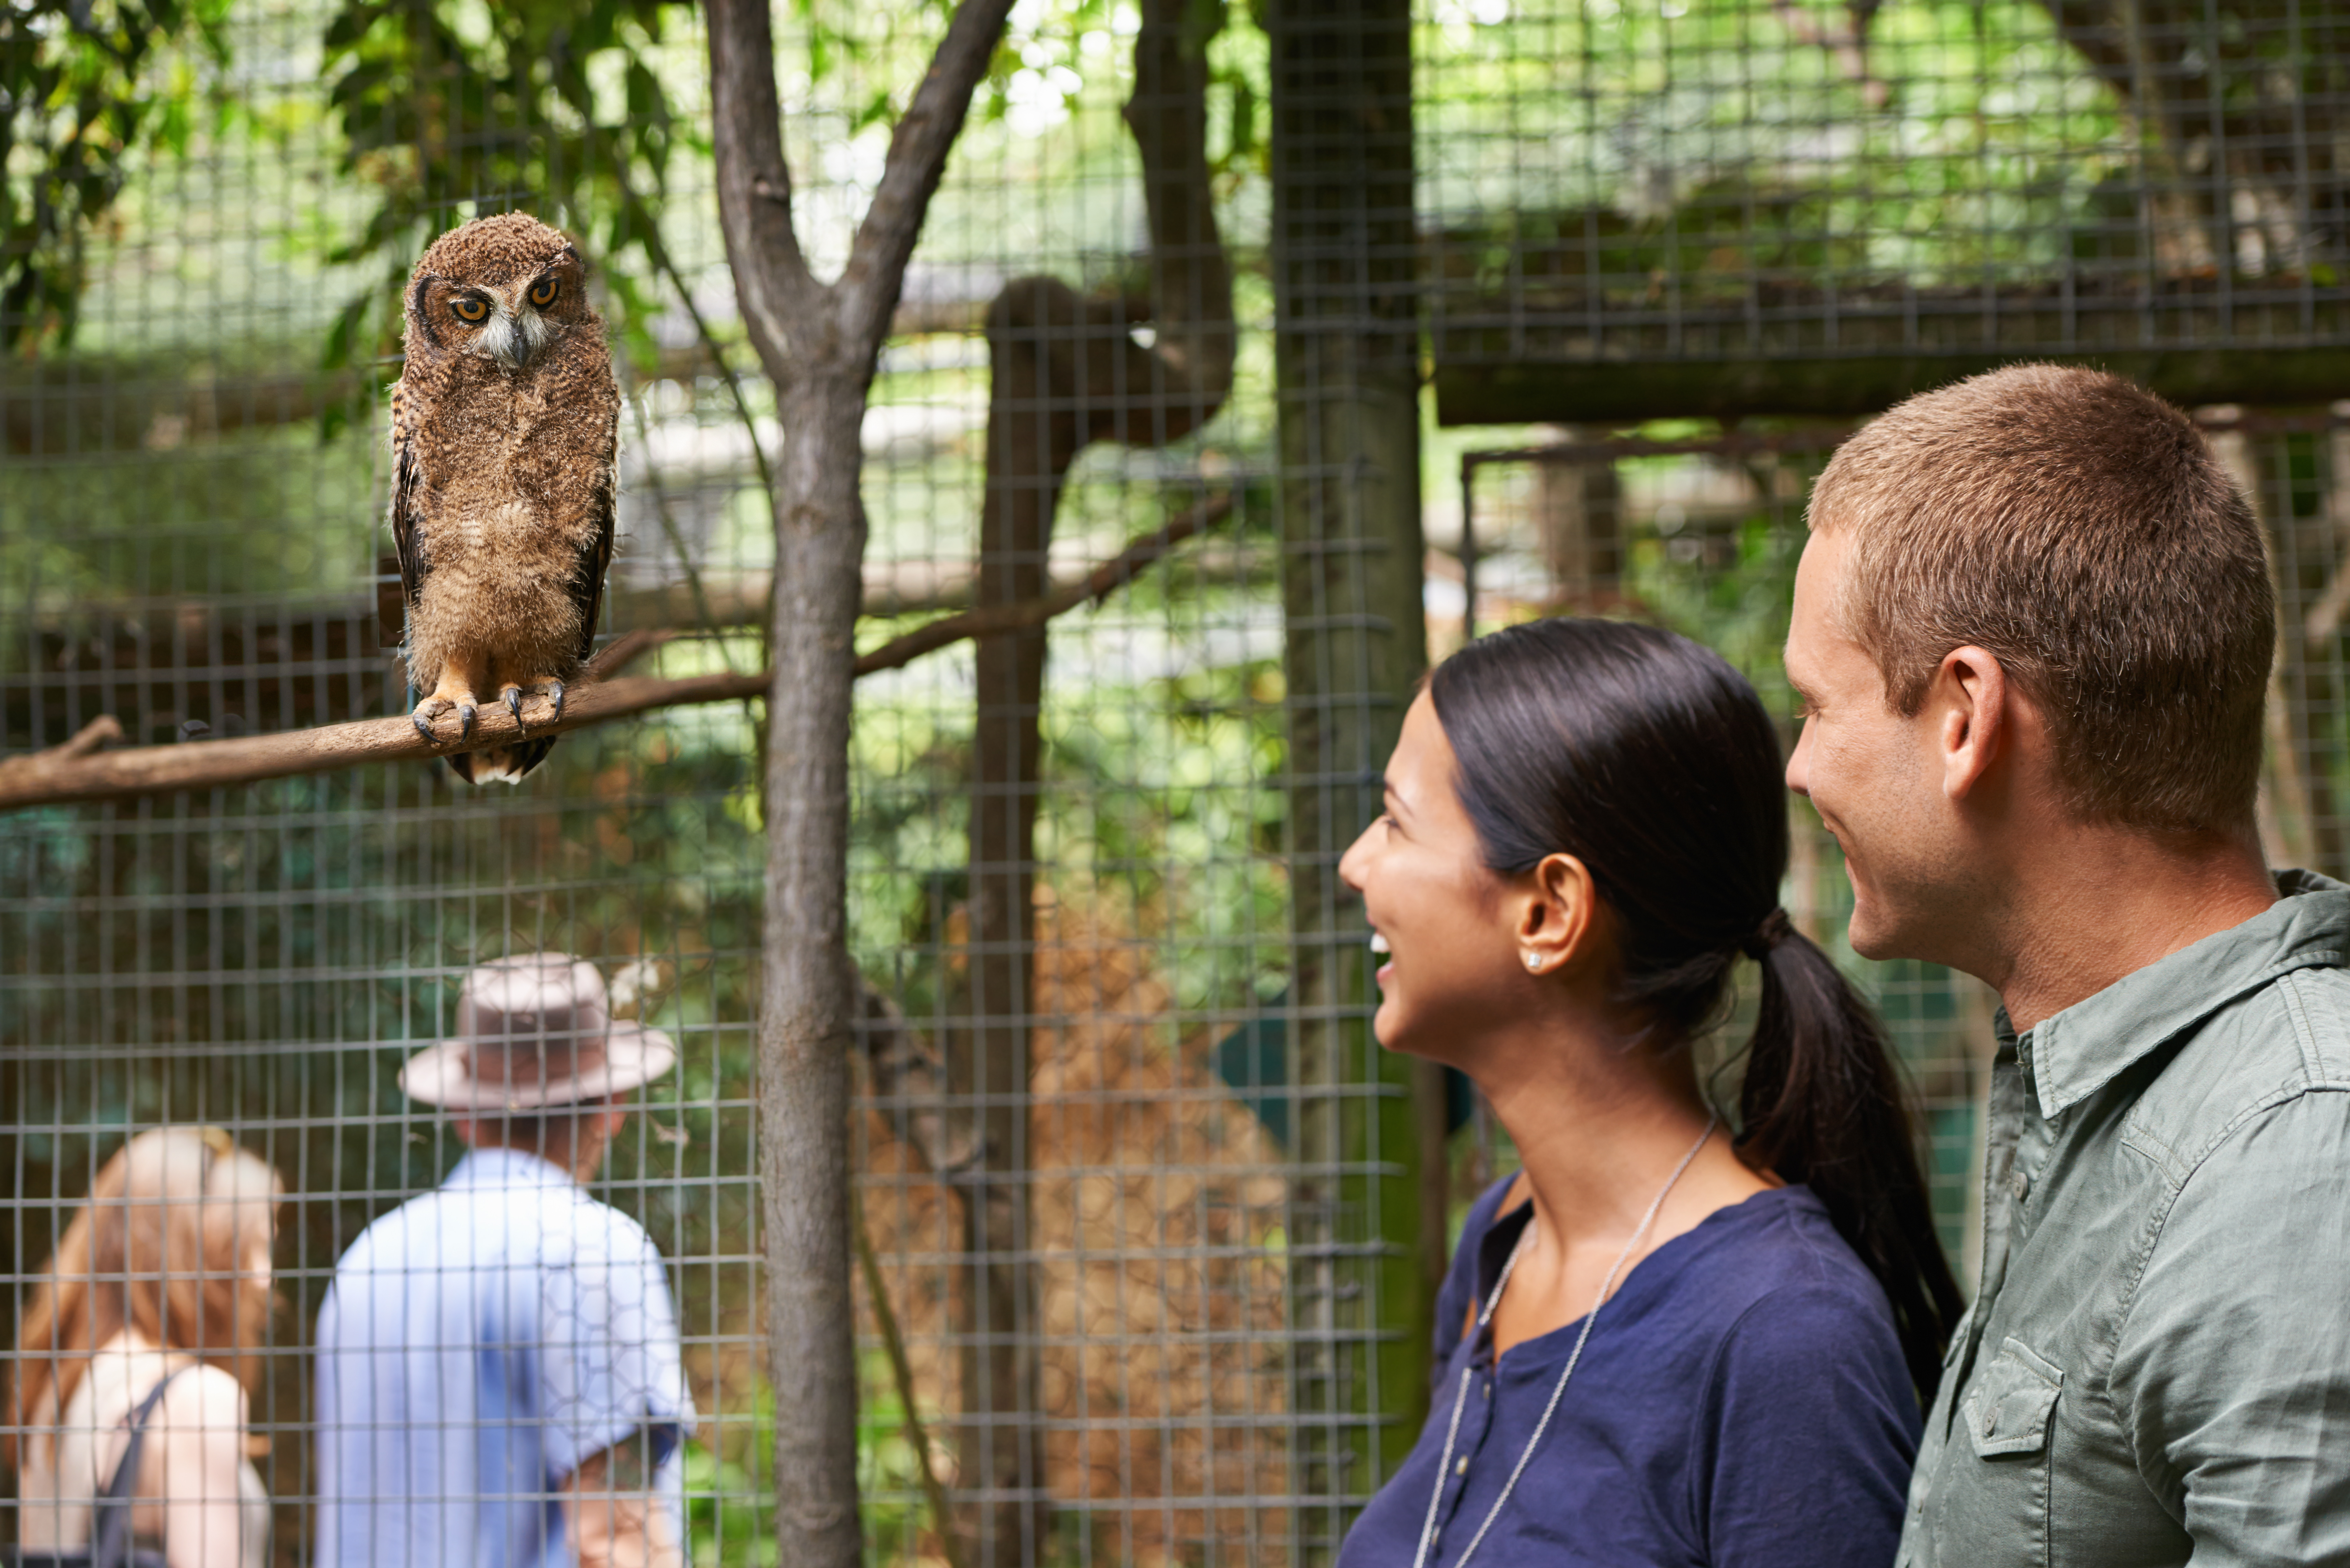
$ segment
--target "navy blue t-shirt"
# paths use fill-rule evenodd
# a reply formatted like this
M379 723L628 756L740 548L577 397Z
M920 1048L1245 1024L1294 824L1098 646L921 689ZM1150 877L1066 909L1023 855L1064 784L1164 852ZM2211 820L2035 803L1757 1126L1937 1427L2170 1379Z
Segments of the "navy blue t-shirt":
M1806 1187L1790 1185L1718 1211L1639 1262L1604 1308L1547 1432L1472 1561L1474 1568L1665 1565L1720 1568L1888 1568L1896 1555L1921 1418L1886 1296ZM1451 1568L1466 1551L1523 1451L1581 1329L1582 1319L1512 1347L1495 1373L1490 1329L1463 1343L1469 1304L1484 1299L1533 1210L1525 1202L1497 1219L1507 1179L1474 1206L1438 1303L1437 1377L1428 1425L1402 1469L1371 1501L1341 1547L1338 1568L1412 1568L1460 1380L1470 1379L1451 1472L1445 1477L1430 1568Z

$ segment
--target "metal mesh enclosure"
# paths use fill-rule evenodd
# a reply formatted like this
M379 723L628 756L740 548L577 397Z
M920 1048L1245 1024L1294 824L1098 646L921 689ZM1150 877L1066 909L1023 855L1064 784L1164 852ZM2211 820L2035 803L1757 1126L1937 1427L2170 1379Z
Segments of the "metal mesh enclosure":
M1513 1158L1471 1097L1376 1045L1359 907L1336 881L1419 673L1470 629L1551 610L1653 618L1722 649L1785 714L1778 661L1806 485L1846 426L1908 389L2018 355L2101 355L2185 399L2324 403L2342 348L2341 20L2323 5L2226 12L1903 0L1878 9L1701 0L1636 16L1593 0L1273 0L1258 13L1135 0L1021 4L926 226L866 418L864 653L959 610L1057 600L1053 618L895 661L858 683L847 931L868 994L855 1050L860 1481L875 1563L1193 1564L1321 1562L1418 1431L1444 1229ZM30 90L72 21L0 22L13 148L0 314L0 755L55 746L109 713L133 743L191 745L404 711L381 389L398 373L399 283L432 234L475 214L521 207L572 232L590 259L622 389L620 533L602 632L662 677L760 669L774 554L764 477L787 441L742 334L712 202L704 44L691 7L252 3L198 7L167 27L99 8L128 110L81 139L77 80ZM441 1180L462 1151L452 1121L400 1092L400 1064L450 1032L465 972L502 955L559 949L597 964L617 1012L672 1036L681 1065L643 1092L592 1192L644 1225L668 1270L699 1427L681 1460L684 1534L695 1564L774 1562L758 1219L755 1008L764 823L757 703L685 705L570 734L518 789L472 790L421 761L0 816L0 1330L8 1340L98 1172L141 1128L215 1124L283 1178L275 1319L253 1401L279 1565L316 1561L312 1332L335 1262L368 1223ZM2345 489L2342 420L2239 411L2209 418L2270 524L2287 615L2263 820L2276 860L2344 872ZM837 266L941 18L818 0L777 15L787 151L816 268ZM1938 1214L1954 1253L1969 1246L1973 1096L1992 1002L1936 971L1856 965L1894 1024L1925 1105ZM1847 898L1830 842L1802 810L1789 909L1833 940ZM0 1543L16 1539L16 1474L0 1466Z
M746 956L758 921L754 745L741 711L697 709L649 726L593 733L526 791L462 794L437 765L369 769L113 805L35 809L5 818L6 914L0 917L0 1099L11 1188L4 1225L9 1345L46 1259L126 1134L159 1125L215 1125L276 1168L287 1190L275 1260L280 1311L252 1401L278 1563L311 1560L313 1383L307 1345L335 1261L371 1220L437 1182L462 1150L451 1121L400 1094L394 1076L411 1052L451 1032L457 985L472 964L510 952L565 949L600 965L619 1014L655 1022L680 1043L684 1066L647 1093L608 1163L598 1195L641 1221L670 1264L704 1444L685 1458L689 1535L714 1538L749 1516L754 1488L723 1468L748 1449L754 1292ZM0 520L6 747L37 747L110 713L137 742L263 733L404 710L395 593L379 601L385 466L381 384L397 370L398 286L423 237L459 217L433 170L368 145L402 133L361 90L412 38L384 22L354 51L349 12L247 5L154 48L138 78L148 121L177 116L167 135L130 138L120 193L80 238L73 329L35 307L10 316ZM670 455L724 390L676 344L696 341L674 295L639 305L629 286L648 270L641 252L616 257L610 311L632 337L624 563L613 576L612 626L669 625L691 560L733 560L734 536L711 527L741 482ZM552 177L580 200L556 221L609 225L582 240L600 254L629 219L583 191L515 95L484 94L475 154L466 192L493 210L530 195L494 178ZM696 203L682 202L664 229L681 275L711 287L717 240ZM721 633L677 649L687 661L732 657ZM691 88L693 43L681 27L668 57Z
M1252 331L1222 422L1185 441L1228 393L1044 379L1029 406L1123 420L1123 437L998 486L1013 508L1065 487L1056 514L985 529L991 300L1013 321L999 355L1149 345L1137 254L1149 241L1135 142L1118 114L1134 84L1134 10L1082 5L1021 22L931 220L867 421L870 642L965 604L1059 586L1140 535L1168 535L1170 559L1112 577L1109 605L1061 620L1041 689L984 702L969 643L868 681L860 692L850 937L876 1009L858 1052L866 1529L878 1560L944 1560L927 1482L951 1490L969 1563L1283 1559L1304 1522L1294 1486L1284 1072L1216 1046L1280 1000L1287 971L1281 608L1270 483L1270 343ZM624 390L621 524L605 631L679 630L642 669L669 676L758 665L769 559L759 462L779 438L736 332L702 150L638 145L705 117L701 40L686 10L623 12L576 103L560 55L532 75L547 17L528 12L488 30L453 13L253 7L154 51L150 92L186 89L191 124L128 152L121 192L82 234L71 316L25 308L5 391L6 746L50 745L109 712L140 742L259 733L405 710L384 505L382 383L397 371L397 282L430 234L473 213L522 205L575 232L595 262ZM773 1561L758 1305L751 973L761 893L757 723L721 706L581 736L514 794L477 794L426 764L8 817L0 1072L13 1196L4 1210L10 1337L61 1233L128 1133L160 1124L215 1124L276 1168L288 1189L276 1271L284 1303L254 1402L280 1563L311 1558L315 1396L306 1344L336 1261L370 1220L440 1180L462 1150L452 1121L400 1094L400 1063L450 1031L463 973L502 953L561 949L600 967L617 1009L675 1037L684 1065L645 1094L595 1192L643 1223L669 1264L701 1428L683 1462L687 1535L694 1562ZM932 24L830 8L785 33L789 133L819 265L837 265L891 101L918 77ZM1221 39L1212 148L1241 244L1263 250L1262 126ZM1233 317L1231 284L1203 278L1159 307ZM1238 310L1262 329L1270 308L1261 272L1243 281ZM451 95L442 127L417 122L427 89ZM1041 663L1043 635L1000 642Z
M2013 358L2089 355L2186 401L2330 398L2339 387L2323 349L2344 342L2344 173L2334 139L2346 103L2345 19L2335 8L2288 5L1689 4L1639 11L1594 0L1436 7L1423 88L1434 358L1448 419L1620 418L1636 414L1866 413L1912 389Z

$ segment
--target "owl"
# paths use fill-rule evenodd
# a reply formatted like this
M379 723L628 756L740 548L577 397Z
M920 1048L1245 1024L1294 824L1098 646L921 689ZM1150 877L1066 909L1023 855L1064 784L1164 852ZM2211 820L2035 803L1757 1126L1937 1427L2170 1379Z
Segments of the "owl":
M502 701L524 727L561 716L566 691L589 653L614 539L617 390L602 320L584 294L584 260L564 234L520 213L477 219L440 236L421 255L405 290L404 369L391 398L393 481L390 514L406 601L405 654L415 728L432 741L432 722L453 712L469 737L481 704ZM445 759L469 783L517 782L546 755L552 735Z

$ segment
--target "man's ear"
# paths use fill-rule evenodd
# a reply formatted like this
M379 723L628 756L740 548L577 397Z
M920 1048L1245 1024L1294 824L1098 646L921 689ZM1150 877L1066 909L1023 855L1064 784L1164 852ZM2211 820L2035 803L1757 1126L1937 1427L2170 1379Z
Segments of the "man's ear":
M1591 931L1598 911L1596 885L1586 866L1576 857L1560 853L1544 857L1524 882L1513 927L1520 960L1530 974L1548 975L1571 965L1591 950Z
M2015 727L2009 705L2013 694L1998 658L1981 648L1968 644L1946 654L1929 685L1926 701L1928 710L1936 715L1935 732L1946 797L1956 803L1977 794L2013 746Z

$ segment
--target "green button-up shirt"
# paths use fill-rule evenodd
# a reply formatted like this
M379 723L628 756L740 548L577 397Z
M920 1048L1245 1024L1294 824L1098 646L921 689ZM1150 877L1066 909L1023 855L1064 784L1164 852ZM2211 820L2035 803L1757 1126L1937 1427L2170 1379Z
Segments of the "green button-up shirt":
M1901 1568L2350 1564L2350 887L2288 871L2272 909L2155 963L2016 1036L2003 1015L1990 1093L1982 1270L1974 1302L1955 1334L1913 1479Z

